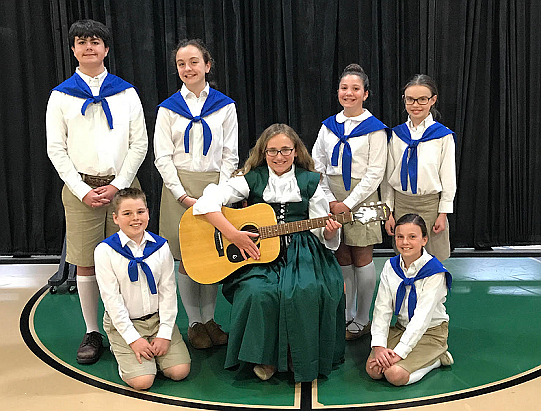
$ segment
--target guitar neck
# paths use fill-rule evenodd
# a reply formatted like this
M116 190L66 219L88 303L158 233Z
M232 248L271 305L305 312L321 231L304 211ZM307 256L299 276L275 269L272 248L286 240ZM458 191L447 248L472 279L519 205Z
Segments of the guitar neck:
M326 225L326 221L330 218L342 224L354 221L353 220L353 214L350 212L318 218L297 221L281 224L259 227L258 231L261 239L269 238L313 229L323 227Z

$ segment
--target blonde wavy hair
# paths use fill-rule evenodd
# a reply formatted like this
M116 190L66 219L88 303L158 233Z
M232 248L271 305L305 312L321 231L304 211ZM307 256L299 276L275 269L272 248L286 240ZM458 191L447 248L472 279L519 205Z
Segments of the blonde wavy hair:
M273 137L279 134L284 134L292 141L297 155L294 161L295 165L310 171L315 171L315 167L314 162L306 147L294 129L285 124L277 123L270 126L262 132L255 145L250 151L249 156L245 162L243 167L235 171L232 175L246 175L249 171L262 165L266 164L266 155L265 151L269 140Z

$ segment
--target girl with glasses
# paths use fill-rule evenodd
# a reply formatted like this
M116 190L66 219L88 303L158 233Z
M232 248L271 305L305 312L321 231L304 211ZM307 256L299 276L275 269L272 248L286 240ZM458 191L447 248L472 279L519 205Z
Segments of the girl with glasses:
M328 376L334 365L343 361L345 342L343 337L344 311L343 281L340 268L331 250L336 250L339 243L339 222L329 219L324 227L283 236L281 255L274 262L244 266L223 280L223 294L231 304L231 322L225 368L236 366L241 362L254 363L254 372L261 380L268 380L277 371L293 371L295 382L312 381L320 375ZM267 203L273 207L278 222L290 222L328 216L329 204L319 183L319 173L314 172L313 161L302 141L292 128L284 124L273 124L263 132L239 173L224 184L208 186L193 208L194 215L204 215L228 240L236 245L244 258L259 259L261 251L252 240L258 234L237 230L220 211L223 205L247 199L248 204Z
M316 169L323 175L321 184L329 202L331 212L337 214L343 212L356 211L362 204L379 201L377 190L384 176L387 151L387 133L389 129L369 112L363 105L369 94L369 80L363 69L358 64L349 64L339 78L338 101L343 108L341 112L326 119L323 123L312 151ZM343 227L343 236L340 246L336 252L336 256L341 266L345 283L346 299L346 325L345 336L346 340L355 340L370 331L369 314L376 282L376 271L372 260L373 244L382 243L381 227L377 224L367 225L354 224Z
M385 227L388 234L394 236L395 220L408 213L416 213L422 216L429 228L426 250L442 262L450 256L449 229L446 215L453 212L453 204L456 188L455 147L455 136L453 132L434 119L440 115L435 108L438 96L438 90L433 79L423 74L417 74L405 85L403 99L408 116L406 122L394 128L388 147L386 179L382 185L383 200L394 212L386 223Z

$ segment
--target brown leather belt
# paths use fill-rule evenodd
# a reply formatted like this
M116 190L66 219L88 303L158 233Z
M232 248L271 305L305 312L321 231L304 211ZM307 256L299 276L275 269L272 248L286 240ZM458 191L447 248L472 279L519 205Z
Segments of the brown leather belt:
M99 187L103 186L108 185L114 180L115 176L95 176L89 175L82 173L80 173L81 176L83 181L87 184L93 187Z

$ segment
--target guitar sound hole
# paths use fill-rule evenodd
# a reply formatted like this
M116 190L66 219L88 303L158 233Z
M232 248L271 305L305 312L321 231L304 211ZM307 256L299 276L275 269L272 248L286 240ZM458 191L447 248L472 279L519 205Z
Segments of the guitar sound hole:
M250 225L246 225L241 228L241 231L245 231L259 234L258 228L254 225L248 224ZM257 244L259 241L259 237L251 237L252 241ZM259 248L259 243L258 246Z

